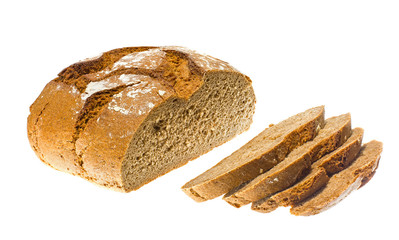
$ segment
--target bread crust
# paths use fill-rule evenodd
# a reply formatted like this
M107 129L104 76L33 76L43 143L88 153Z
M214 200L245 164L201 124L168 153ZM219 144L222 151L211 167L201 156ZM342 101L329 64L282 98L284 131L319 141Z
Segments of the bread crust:
M94 183L119 191L125 191L122 181L121 166L127 149L135 132L152 111L169 100L178 98L188 100L204 83L203 78L209 72L234 72L245 77L250 85L250 79L236 70L227 63L218 59L181 47L167 46L169 47L134 47L117 49L106 52L97 57L73 64L60 72L57 78L48 83L37 99L31 106L27 125L29 141L37 156L48 165L58 170L82 177Z
M73 134L75 130L75 122L77 118L79 110L83 107L83 102L78 96L76 90L73 86L54 81L48 83L34 103L30 108L31 113L28 118L28 137L31 145L36 154L43 162L52 167L79 176L82 172L80 167L75 164L75 153L73 141Z

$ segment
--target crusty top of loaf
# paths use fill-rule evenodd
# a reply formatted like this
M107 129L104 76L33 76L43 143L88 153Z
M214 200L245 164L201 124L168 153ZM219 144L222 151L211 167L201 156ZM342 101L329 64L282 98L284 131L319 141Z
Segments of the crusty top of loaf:
M233 67L223 61L207 55L203 55L183 47L130 47L117 49L106 52L94 58L87 59L71 65L59 73L58 81L75 85L79 91L83 93L85 98L98 91L130 84L136 81L132 75L142 75L150 77L173 89L178 97L188 99L202 84L201 76L207 71L216 70L225 70L236 71Z
M151 111L166 100L172 97L187 99L201 87L204 82L203 77L207 72L219 71L238 72L227 63L218 59L181 47L130 47L111 50L93 58L84 60L71 65L59 73L57 78L49 83L35 102L31 105L31 114L28 119L28 133L32 146L40 158L45 162L51 165L45 158L58 159L57 169L76 174L103 185L120 187L118 182L98 182L98 179L114 179L119 175L121 159L129 144L132 136ZM99 176L105 172L111 176ZM54 142L54 133L59 139ZM249 77L243 76L249 81Z

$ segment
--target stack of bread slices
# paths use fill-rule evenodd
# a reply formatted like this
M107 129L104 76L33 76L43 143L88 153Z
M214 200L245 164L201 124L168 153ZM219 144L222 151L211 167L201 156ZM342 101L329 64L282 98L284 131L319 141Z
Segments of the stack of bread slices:
M291 214L306 216L317 214L333 206L347 196L350 192L363 186L370 180L376 171L382 150L382 143L374 140L362 145L363 129L359 128L351 129L351 117L349 113L325 119L324 105L302 112L266 129L242 147L202 174L185 184L182 188L185 193L196 201L201 202L223 195L223 200L237 208L252 203L251 209L263 213L271 212L280 206L291 207Z

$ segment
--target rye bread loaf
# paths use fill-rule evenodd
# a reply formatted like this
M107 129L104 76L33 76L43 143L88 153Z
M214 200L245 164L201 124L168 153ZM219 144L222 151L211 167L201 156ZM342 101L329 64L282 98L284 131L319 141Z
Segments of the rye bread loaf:
M284 159L293 149L314 138L318 132L324 125L324 106L320 106L298 114L266 129L242 147L221 161L213 167L185 184L182 189L186 194L196 201L200 202L215 198L226 193L239 185L256 177L266 171L270 169Z
M232 190L223 197L224 200L233 206L240 207L244 205L261 199L283 190L293 185L309 172L312 163L319 159L326 154L333 151L344 143L348 139L351 134L351 118L350 113L327 119L325 125L314 139L296 148L281 162L267 172L260 175L254 179Z
M342 170L349 166L354 161L360 150L364 130L360 128L354 128L352 134L344 144L334 151L326 155L312 164L310 173L303 179L293 186L286 189L271 196L259 200L252 203L251 209L259 212L266 213L270 212L276 209L280 206L288 207L298 203L309 197L326 185L329 180L329 176Z
M298 204L291 208L290 212L295 215L305 216L314 215L327 210L341 201L353 191L361 187L369 181L373 176L377 168L382 150L382 143L374 140L362 146L362 147L358 156L352 164L347 168L331 177L326 186L320 191L310 198Z
M32 148L42 161L55 169L79 176L92 182L118 191L129 192L207 152L248 129L254 112L255 98L250 79L224 61L180 47L129 47L108 51L97 57L76 63L64 69L55 79L48 83L40 95L31 106L28 121L28 135Z

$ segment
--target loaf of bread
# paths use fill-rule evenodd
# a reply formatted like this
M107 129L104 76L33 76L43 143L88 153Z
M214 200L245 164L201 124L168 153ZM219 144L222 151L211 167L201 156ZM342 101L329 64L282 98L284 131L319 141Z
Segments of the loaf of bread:
M213 167L185 184L182 189L186 194L196 201L200 202L215 198L230 191L239 185L248 181L267 171L284 159L293 149L314 138L318 132L324 125L324 106L319 106L308 110L291 117L281 122L266 129L242 147L221 161Z
M126 192L138 189L145 184L203 154L231 139L249 128L254 111L255 98L250 79L224 61L180 47L129 47L108 51L99 56L73 64L59 73L58 77L48 83L35 102L31 105L28 120L28 137L33 150L42 161L53 168L81 177L99 185L119 191Z

